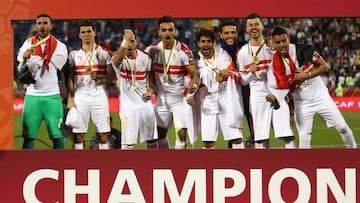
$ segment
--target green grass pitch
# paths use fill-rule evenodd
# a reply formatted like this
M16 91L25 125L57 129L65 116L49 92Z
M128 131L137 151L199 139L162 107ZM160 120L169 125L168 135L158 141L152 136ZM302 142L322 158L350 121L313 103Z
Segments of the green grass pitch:
M314 120L312 142L312 148L344 148L345 146L335 128L327 128L325 124L318 115ZM356 140L359 145L360 141L360 112L342 112L345 119L353 131ZM46 128L43 122L36 141L35 146L36 149L51 149L53 143L49 140ZM23 140L21 136L22 131L21 120L21 115L15 113L14 118L14 149L21 149ZM273 138L273 132L271 132L270 139L270 148L283 148L283 141ZM222 136L220 135L216 144L216 149L222 149L227 148L227 142L224 141ZM90 124L89 130L86 135L86 139L85 148L88 148L89 141L94 133L94 127ZM112 113L113 121L115 128L119 129L119 117L117 113ZM173 147L174 144L174 130L172 127L168 132L170 143ZM188 145L188 148L198 149L202 149L202 144L199 140L193 145ZM245 123L245 127L243 130L244 139L249 136L249 131L247 127L246 120ZM65 140L65 145L67 149L72 149L72 142L69 140ZM135 146L136 149L145 149L145 144L141 143Z

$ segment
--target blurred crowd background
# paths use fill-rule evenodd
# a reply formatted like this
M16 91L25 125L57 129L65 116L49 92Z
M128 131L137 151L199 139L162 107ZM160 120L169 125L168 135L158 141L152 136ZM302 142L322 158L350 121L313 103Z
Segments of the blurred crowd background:
M322 55L329 65L330 69L327 73L323 75L323 81L328 87L332 95L336 97L336 88L345 88L347 92L342 96L354 96L354 92L360 92L356 87L360 87L360 18L263 18L265 28L264 32L265 36L269 36L273 28L281 25L287 29L293 43L303 43L313 45L318 52ZM157 33L158 24L156 19L103 19L94 21L96 24L97 38L97 42L113 51L121 44L120 37L124 28L131 28L137 36L139 49L143 49L150 44L159 40ZM193 52L197 52L195 42L195 33L200 28L207 28L218 32L218 27L223 19L176 19L177 34L176 38L188 45ZM54 27L52 33L67 45L69 50L80 47L81 42L78 38L78 24L81 20L53 20ZM14 60L16 58L18 51L25 39L33 35L35 31L33 21L13 21L14 37ZM245 21L243 18L235 18L234 21L238 23L239 43L242 44L248 41L249 37L244 31ZM14 89L17 90L23 88L14 81ZM109 90L117 91L114 86L110 85ZM15 91L15 97L22 97L21 93L18 95Z

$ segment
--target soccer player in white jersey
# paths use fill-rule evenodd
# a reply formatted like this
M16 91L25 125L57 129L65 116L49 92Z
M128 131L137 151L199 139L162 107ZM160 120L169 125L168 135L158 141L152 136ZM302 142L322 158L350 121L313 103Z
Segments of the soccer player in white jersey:
M327 89L320 76L323 73L327 71L328 67L326 63L319 53L311 46L290 44L290 39L285 29L278 27L273 30L272 35L272 42L276 52L273 60L274 78L277 84L285 84L290 83L295 107L295 120L299 135L299 148L311 148L311 139L314 114L317 114L325 121L328 127L334 126L341 136L343 141L348 148L357 148L356 143L352 131L347 124L341 113L332 99ZM288 66L292 66L289 71L284 71L284 67Z
M167 132L174 122L175 131L176 137L175 148L186 148L186 134L187 130L186 117L184 98L184 78L186 74L190 74L191 80L189 88L189 92L192 93L196 91L199 78L197 74L196 68L193 62L193 56L191 50L184 44L174 38L176 31L174 19L170 16L165 16L158 20L158 34L161 39L162 40L149 46L145 50L152 59L152 65L153 73L155 76L155 85L157 93L157 101L155 105L155 111L157 119L158 131L159 135L158 140L152 143L160 148L169 148L169 145L167 137Z
M254 13L246 17L246 31L250 38L250 41L239 50L237 54L237 60L243 84L249 83L250 87L250 110L252 115L254 128L254 132L255 148L264 148L264 141L269 139L271 123L273 125L275 137L284 139L285 143L285 148L295 148L295 144L293 131L291 127L291 120L289 119L286 123L274 122L277 116L281 116L280 111L275 112L270 102L265 99L271 95L271 93L267 87L267 72L272 59L272 52L265 42L263 34L264 27L260 16ZM282 108L286 108L285 104Z
M152 61L148 55L137 48L137 42L133 33L130 29L125 29L121 45L112 58L113 64L119 84L120 94L120 110L119 114L121 121L122 137L121 139L122 149L131 149L138 139L142 142L157 139L157 133L156 118L151 99L153 92L154 81L149 76ZM148 148L150 148L154 145L149 145Z
M58 82L57 71L62 69L66 62L68 57L67 46L55 38L50 32L52 28L51 17L46 14L39 14L36 19L35 26L37 33L36 35L26 40L20 49L17 58L19 62L18 71L22 72L27 65L36 82L30 84L27 88L22 118L23 135L24 139L23 146L24 149L34 149L34 141L36 138L42 121L45 121L50 139L53 141L53 149L64 149L64 137L60 127L63 121L63 109Z
M237 88L240 87L240 77L238 71L232 62L231 56L223 49L219 46L215 46L215 35L213 31L206 29L201 29L196 35L197 45L199 49L198 53L200 57L196 62L200 75L201 87L197 93L200 94L201 102L201 128L203 145L204 149L211 149L215 148L215 143L217 139L220 128L224 138L224 140L231 142L233 149L241 149L245 147L242 142L243 114L243 107L241 91L242 90Z
M242 47L243 43L246 43L243 41L239 42L238 29L238 25L235 21L231 20L223 20L219 26L221 42L221 47L229 53L229 54L232 58L234 64L237 68L236 55L237 51ZM246 139L245 144L245 148L253 148L254 146L254 138L252 118L249 109L249 107L250 89L248 84L246 85L241 85L241 90L243 102L244 112L244 114L246 118L249 129L250 136ZM229 142L228 147L231 148L231 144Z
M95 43L95 38L96 34L95 29L91 21L83 20L79 26L79 37L82 42L82 47L76 50L72 50L69 54L69 63L70 67L68 85L68 108L76 107L80 114L83 122L83 125L78 128L73 128L74 144L74 149L83 149L83 144L88 127L89 119L91 118L95 128L96 133L99 139L99 149L109 149L109 144L108 140L110 133L110 122L108 96L106 90L106 83L110 78L115 77L111 62L111 52L107 49Z

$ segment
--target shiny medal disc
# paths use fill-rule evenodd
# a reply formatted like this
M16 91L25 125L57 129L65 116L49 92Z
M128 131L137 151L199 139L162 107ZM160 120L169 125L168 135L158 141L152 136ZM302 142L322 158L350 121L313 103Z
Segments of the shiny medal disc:
M217 67L215 70L216 75L215 79L217 79L215 80L219 82L223 80L223 75L222 77L221 72Z
M88 66L86 69L86 73L88 73L89 74L92 70L91 66Z
M215 77L216 81L220 82L221 81L223 80L223 76L219 73L215 75L217 76Z
M164 75L163 79L164 83L168 83L168 75Z
M259 62L259 58L255 56L254 58L253 56L253 62L254 64L258 64Z
M137 87L137 83L136 82L132 82L131 85L131 89L135 90Z
M31 47L30 50L31 54L34 54L35 50L35 47Z

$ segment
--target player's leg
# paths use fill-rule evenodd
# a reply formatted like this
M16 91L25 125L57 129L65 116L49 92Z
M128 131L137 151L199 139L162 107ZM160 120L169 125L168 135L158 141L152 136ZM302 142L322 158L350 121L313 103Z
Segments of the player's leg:
M227 113L228 114L232 111L233 111L231 107L225 104L227 103L223 100L227 97L220 97L219 101L220 105L220 111L218 115L218 122L222 132L225 141L229 141L232 145L232 149L243 149L244 145L242 141L243 136L242 132L242 128L237 127L229 126L229 121L227 117Z
M109 109L107 101L95 106L92 106L91 110L92 120L95 128L97 132L96 133L99 139L99 148L100 150L105 149L110 149L109 136L110 138L111 131L110 122L110 118Z
M152 146L149 142L158 138L156 118L152 105L148 106L150 107L145 107L141 109L138 110L139 119L138 124L139 122L139 139L141 143L146 141L147 143L147 149L153 149L157 148L157 144L152 147L154 148L148 148Z
M203 112L201 112L201 129L202 135L203 149L214 149L215 147L215 142L216 142L219 130L219 119L217 114L207 114Z
M140 129L144 127L145 128L144 124L141 120L142 109L122 109L119 114L120 115L122 132L121 148L124 149L132 149L134 144L138 143L137 142L138 135L140 134Z
M169 104L171 101L171 112L172 112L175 131L175 144L174 148L177 149L185 149L186 147L187 133L187 123L186 119L188 111L188 105L185 101L183 96L181 94L180 96L176 96L168 97Z
M148 140L147 143L147 148L150 149L156 149L154 148L163 149L169 149L170 147L168 139L167 134L168 129L171 128L171 127L173 120L171 111L166 102L168 98L163 94L159 93L157 99L154 110L155 112L156 119L157 125L158 138L153 140Z
M149 147L152 148L151 144L155 142L157 142L157 145L159 149L169 149L170 147L168 139L167 134L168 129L171 127L172 121L172 115L170 111L165 109L164 109L160 111L155 111L156 116L157 128L158 135L158 139L146 142L151 145L147 146Z
M312 133L313 119L316 112L317 111L313 105L299 102L294 102L295 108L294 106L295 112L295 121L298 132L299 138L299 148L311 148L311 139Z
M285 144L285 148L296 148L294 132L292 127L293 125L292 124L290 110L288 103L284 100L279 101L279 107L276 111L274 108L273 112L272 121L275 137L283 140Z
M232 145L232 149L244 149L243 139L242 130L242 129L230 127L227 125L221 124L221 121L220 123L221 129L225 140L229 141Z
M328 127L334 126L341 136L342 140L346 144L347 148L356 148L357 146L354 136L352 131L346 122L343 116L340 111L337 107L333 100L329 100L332 98L328 97L330 98L325 102L326 101L323 102L321 107L318 112L319 116L325 121Z
M111 133L110 116L109 109L109 105L108 98L106 92L102 88L98 87L96 88L98 88L96 92L92 93L90 96L92 97L91 102L89 105L91 117L94 126L96 131L96 135L98 136L99 140L99 148L100 150L105 149L110 149L110 145L109 140Z
M63 149L65 148L64 141L64 137L61 130L61 126L63 125L63 108L61 99L60 95L51 95L53 96L49 96L43 97L44 104L43 102L42 109L43 113L50 139L53 141L53 148L56 149Z
M255 143L254 142L254 131L252 115L250 112L250 90L249 85L244 85L246 86L241 86L242 95L244 110L244 114L246 118L249 130L250 135L249 136L247 139L247 141L249 148L253 147ZM268 141L267 142L268 144Z
M272 118L272 108L270 107L270 103L265 101L265 99L260 99L253 97L253 100L250 105L251 110L252 114L254 131L254 143L255 141L254 147L257 149L263 149L267 147L266 142L269 139L271 122Z
M167 134L168 130L171 126L172 122L172 115L170 111L162 111L164 112L159 112L156 117L157 119L157 125L158 137L157 142L159 150L160 149L169 149L170 147Z
M39 102L40 102L39 97L27 95L25 97L25 101L23 109L22 118L23 135L24 139L22 148L25 149L34 149L34 142L37 137L38 132L42 121L43 119L43 114L42 114Z
M80 116L81 116L82 124L79 128L74 128L72 129L73 139L73 148L76 149L84 149L84 147L85 135L88 129L89 122L90 116L90 112L91 98L84 94L83 95L81 91L76 91L75 93L74 100L75 104Z

